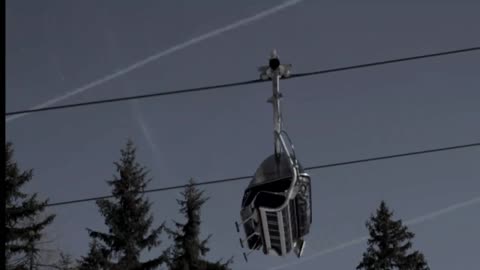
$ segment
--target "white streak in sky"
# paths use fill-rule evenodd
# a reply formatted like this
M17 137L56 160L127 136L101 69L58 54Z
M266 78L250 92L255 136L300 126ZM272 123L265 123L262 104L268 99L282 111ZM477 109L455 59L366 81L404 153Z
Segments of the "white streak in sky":
M428 221L457 210L463 208L471 206L480 203L480 196L470 199L470 200L455 204L445 208L423 215L409 220L404 223L406 225L414 225L422 223ZM270 268L269 270L275 270L288 268L317 258L349 247L359 244L367 240L368 238L367 236L363 236L341 244L337 245L333 247L322 250L300 260Z
M103 84L126 74L160 58L186 48L200 42L251 23L264 18L270 15L272 15L284 9L297 4L303 0L289 0L279 5L261 12L255 15L240 20L228 25L201 35L157 53L141 60L115 72L93 81L85 85L70 91L63 95L51 99L30 109L40 109L54 104L84 92L90 89ZM15 115L6 118L6 123L27 115L30 113L21 114Z
M155 160L159 161L160 155L157 145L152 137L150 129L146 123L145 122L139 109L138 102L137 100L133 100L131 104L132 104L132 109L138 124L139 124L142 132L153 154Z
M457 210L463 208L471 206L475 204L480 203L480 196L460 203L454 204L448 207L430 213L416 218L411 219L405 222L406 225L416 225L435 218L449 213Z

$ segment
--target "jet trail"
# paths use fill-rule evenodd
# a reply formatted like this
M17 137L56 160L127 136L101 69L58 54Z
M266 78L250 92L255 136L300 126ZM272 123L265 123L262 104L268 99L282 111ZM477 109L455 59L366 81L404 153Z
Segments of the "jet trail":
M150 148L155 159L155 160L159 160L160 155L158 149L158 148L151 134L151 131L147 124L144 120L140 111L137 100L133 100L131 104L132 106L132 111L134 115L135 119L139 125L144 136Z
M228 25L209 32L191 39L150 56L132 64L120 70L93 81L78 88L72 90L60 96L51 99L43 103L31 108L32 109L37 109L46 107L54 104L84 92L90 89L103 84L126 74L160 58L171 54L175 52L186 48L200 42L251 23L264 18L270 15L272 15L284 9L299 3L304 0L289 0L279 5L256 14L250 17L245 18ZM6 124L16 119L20 118L29 114L28 113L10 116L6 118Z
M311 255L300 260L285 264L270 268L269 270L274 270L283 269L298 265L303 263L317 258L343 249L362 243L368 239L367 235L362 237L356 238L350 241L339 244L330 248L325 249ZM404 223L406 225L414 225L422 223L436 218L454 211L480 203L480 196L471 199L463 202L457 203L445 208L423 215L409 220Z

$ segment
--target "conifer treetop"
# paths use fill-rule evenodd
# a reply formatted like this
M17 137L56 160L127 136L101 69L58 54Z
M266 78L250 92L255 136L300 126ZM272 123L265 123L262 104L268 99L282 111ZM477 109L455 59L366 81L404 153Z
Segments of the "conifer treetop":
M22 187L33 178L33 169L22 171L19 167L17 163L14 159L14 151L12 142L7 142L5 146L5 176L4 180L5 196L5 242L7 265L9 265L9 260L14 256L28 258L30 264L34 264L38 258L38 251L37 242L42 238L44 229L53 222L55 215L51 214L40 218L40 214L44 212L48 200L40 201L35 193L29 195L21 191Z
M148 171L136 161L136 149L132 141L128 140L125 148L121 150L121 156L119 162L114 162L117 174L113 175L113 180L107 180L108 185L112 187L113 199L103 199L97 201L100 213L105 219L105 224L108 228L108 232L101 232L88 229L89 235L98 242L91 246L90 254L82 260L86 263L106 265L110 269L153 269L164 262L164 253L148 261L140 262L140 253L145 250L150 250L160 244L159 237L163 230L164 225L152 228L154 218L150 212L151 204L144 196L143 192L151 179L147 179Z
M204 192L196 188L194 180L190 178L189 183L181 194L183 199L177 200L180 207L180 211L184 216L187 222L183 223L175 221L176 230L166 229L170 236L174 240L174 244L169 251L169 263L170 270L194 269L199 270L227 270L229 265L233 262L231 258L225 264L220 261L210 262L203 258L210 250L207 245L210 235L204 240L200 240L200 232L201 218L200 211L203 205L210 199L204 195Z
M379 269L386 270L391 270L395 269L404 270L425 270L429 269L423 255L419 251L408 252L412 247L412 240L415 234L409 231L407 227L403 225L401 220L393 220L393 212L387 206L384 200L382 201L374 216L373 214L366 223L370 237L367 243L367 251L363 253L363 258L356 269L375 270Z

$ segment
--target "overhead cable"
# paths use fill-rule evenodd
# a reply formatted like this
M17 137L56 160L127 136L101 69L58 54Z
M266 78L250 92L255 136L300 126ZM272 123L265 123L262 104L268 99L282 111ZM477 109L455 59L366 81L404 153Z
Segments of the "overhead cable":
M265 82L264 80L257 79L238 82L221 84L177 90L160 92L148 94L136 95L98 100L76 103L46 107L34 109L30 109L8 112L4 115L8 116L21 114L64 109L85 106L95 105L125 101L130 100L143 99L171 95L205 91L223 88L227 88ZM463 49L447 51L402 58L393 59L362 64L342 67L308 72L292 74L290 77L283 79L292 79L319 75L324 74L350 70L390 64L436 57L475 51L480 50L480 47L472 47Z
M383 156L379 156L370 158L360 159L348 161L305 167L304 169L308 171L332 167L344 166L349 165L369 162L383 160L398 158L402 157L420 155L430 153L449 151L458 149L476 147L480 146L480 142L476 143L466 144L440 148L429 149L417 151ZM46 205L47 207L54 206L58 206L98 200L112 198L114 195L107 195L103 196L93 197L87 198L74 200L52 203ZM236 177L209 181L199 182L192 184L195 186L209 185L250 179L254 176L239 176L241 177ZM188 183L183 185L178 185L172 186L153 189L149 189L142 192L142 193L146 193L159 192L177 189L181 189L187 187Z

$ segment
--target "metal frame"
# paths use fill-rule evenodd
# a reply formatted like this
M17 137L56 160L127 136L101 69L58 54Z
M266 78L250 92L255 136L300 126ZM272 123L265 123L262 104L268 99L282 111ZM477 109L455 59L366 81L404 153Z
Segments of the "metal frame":
M260 77L263 79L272 79L272 86L273 94L271 98L269 98L267 102L272 103L273 107L274 136L274 144L275 154L279 157L281 150L281 144L276 135L274 134L280 134L282 131L282 121L281 106L280 99L282 98L282 94L280 92L280 77L289 77L291 65L287 64L281 64L278 58L276 50L274 49L271 55L269 66L264 66L260 68L261 73ZM275 66L272 65L272 61L275 61Z
M288 188L287 193L267 192L268 193L285 195L285 201L279 206L274 208L264 207L253 208L250 204L251 214L241 223L243 225L254 220L258 219L259 225L255 231L248 235L245 240L240 239L240 243L243 248L243 243L255 235L260 235L263 241L263 249L265 253L275 253L282 256L287 253L287 236L289 245L289 251L293 249L299 258L302 254L306 242L301 238L294 242L292 228L292 221L290 205L290 201L295 198L296 192L296 186L299 180L299 177L306 176L310 179L309 175L302 172L296 156L293 144L289 136L282 128L281 100L282 96L280 92L280 78L289 76L291 65L287 64L280 64L276 51L274 50L271 55L269 66L264 66L259 68L260 73L260 78L264 80L272 79L272 87L273 95L266 101L272 103L273 109L274 139L274 148L275 158L279 159L282 154L287 156L292 172L291 178L292 180ZM280 254L272 248L271 244L269 223L267 217L275 215L280 241ZM286 220L289 222L288 226L290 232L286 236L283 218L286 210ZM260 194L256 194L252 201L254 204L256 197ZM311 208L311 194L309 194L310 206ZM251 249L257 249L260 247L256 245ZM237 231L239 231L238 223L236 223ZM248 255L244 253L245 261ZM311 213L310 215L310 224L311 222ZM289 144L290 148L286 145Z

